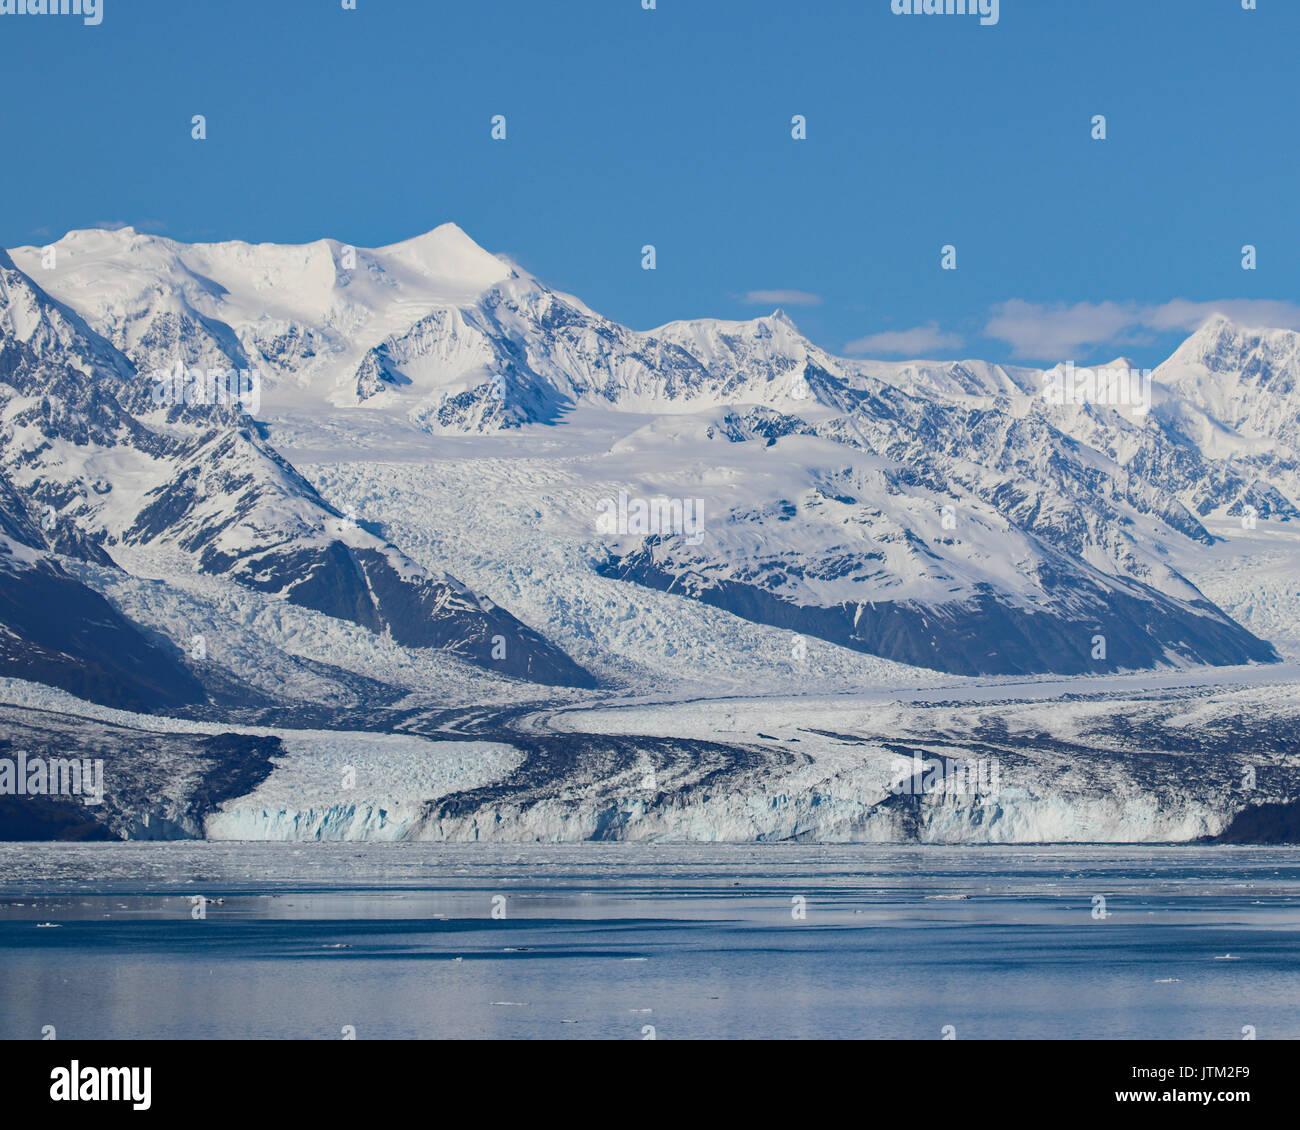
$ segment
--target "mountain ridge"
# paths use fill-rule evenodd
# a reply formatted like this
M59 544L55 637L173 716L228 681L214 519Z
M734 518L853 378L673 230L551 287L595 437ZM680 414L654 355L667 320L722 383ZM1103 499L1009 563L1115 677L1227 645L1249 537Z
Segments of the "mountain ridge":
M622 327L480 247L454 224L374 250L326 240L304 245L185 244L132 232L65 235L65 262L41 277L44 286L143 374L172 366L251 367L263 376L263 409L241 446L273 468L276 449L257 437L300 419L364 408L369 421L411 424L432 436L515 434L522 445L562 443L574 426L599 428L610 466L655 465L688 490L693 459L703 455L724 470L706 490L711 538L689 545L672 529L641 538L590 538L596 572L709 602L741 616L891 658L961 672L1085 670L1106 601L1137 601L1113 620L1100 670L1191 662L1270 662L1278 656L1211 604L1174 563L1187 544L1213 544L1206 520L1300 517L1300 459L1283 416L1298 360L1286 339L1255 335L1217 318L1154 373L1150 408L1103 399L1051 401L1043 394L1052 371L976 361L890 363L836 357L807 340L783 310L747 321L679 320L645 332ZM158 489L132 527L94 536L145 540L195 520L186 493L195 487L213 518L182 536L182 548L203 548L199 565L275 594L306 597L318 558L292 554L267 576L257 546L234 545L219 500L233 479L206 481L193 456L182 480ZM399 623L368 610L363 591L388 574L385 553L322 534L314 517L294 538L345 558L367 580L353 592L345 616L400 635ZM1208 374L1257 374L1249 400L1212 396ZM14 263L38 270L37 249L19 248ZM966 619L959 648L938 627ZM306 498L311 484L295 480L288 496ZM736 489L743 476L756 476L759 490Z

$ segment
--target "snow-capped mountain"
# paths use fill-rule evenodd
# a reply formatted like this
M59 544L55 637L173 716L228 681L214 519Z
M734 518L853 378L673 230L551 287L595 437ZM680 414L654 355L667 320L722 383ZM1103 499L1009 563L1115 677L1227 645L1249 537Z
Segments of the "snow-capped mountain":
M1247 450L1252 440L1263 450L1285 448L1292 455L1300 446L1300 334L1289 330L1246 330L1220 314L1209 320L1156 370L1155 377L1163 386L1203 411L1207 417L1236 435Z
M8 676L0 748L99 750L120 784L101 815L51 801L0 817L0 835L162 835L256 838L770 838L972 840L1252 838L1268 823L1234 782L1261 757L1260 788L1286 835L1295 799L1294 696L1249 666L1223 675L1251 689L1199 693L1195 667L1273 662L1276 624L1230 583L1237 532L1261 527L1250 557L1284 573L1300 482L1295 393L1300 336L1211 321L1159 368L1135 405L1117 359L1078 402L1044 394L1072 374L977 361L896 363L839 359L806 339L783 312L741 323L700 319L639 332L612 322L446 226L389 248L181 243L128 230L73 232L53 247L0 253L0 679ZM891 796L892 759L997 755L1011 783L993 800ZM189 403L157 394L176 369L257 373L256 403ZM603 707L585 702L598 679L616 694L678 698L803 694L811 699ZM964 677L1055 673L1099 677L1048 685L1008 715L1007 692ZM357 790L339 794L340 773L361 766ZM1183 679L1151 698L1141 679ZM1111 678L1158 667L1185 672ZM1208 740L1200 713L1225 731Z
M175 366L260 369L270 391L278 387L305 388L340 404L358 400L357 386L373 369L370 352L391 338L398 341L432 311L474 302L490 285L510 279L513 268L478 247L452 224L424 236L380 250L357 249L330 239L302 246L233 243L188 245L128 229L72 232L53 246L53 267L47 268L45 249L19 248L13 252L15 263L50 294L87 315L88 322L145 373Z
M37 248L16 249L13 260L143 374L183 366L252 369L262 374L262 435L246 426L184 439L129 521L113 527L85 512L75 526L97 544L176 546L196 555L200 568L392 633L401 643L441 643L365 599L411 578L409 570L365 528L330 511L273 446L308 418L336 428L413 428L438 436L516 434L518 452L562 449L568 436L595 437L604 454L582 460L582 487L557 504L592 573L711 604L743 618L905 663L959 673L1098 672L1166 665L1271 661L1277 654L1210 603L1178 567L1187 547L1213 543L1205 519L1245 514L1285 521L1297 513L1294 437L1286 421L1295 356L1283 334L1252 338L1222 322L1201 331L1161 369L1141 408L1105 393L1074 403L1043 395L1059 373L977 362L889 364L838 359L808 341L782 312L748 322L684 321L641 333L616 324L479 246L450 223L412 240L371 251L325 239L309 245L186 244L129 230L71 233L54 246L54 267ZM705 519L697 537L671 525L601 531L594 509L620 495L691 502ZM232 520L228 500L238 481L248 504L277 515L273 533ZM450 608L466 608L452 585L413 599L423 616L450 592ZM540 625L575 646L586 645L564 622ZM137 417L177 426L177 411L137 411ZM360 576L359 586L338 592L337 576ZM499 546L514 573L529 566Z
M472 664L541 683L590 686L591 677L535 631L449 575L420 568L390 543L327 505L308 482L258 434L256 423L233 404L158 405L154 381L82 320L35 285L6 258L0 264L0 469L16 522L26 518L29 544L77 560L150 576L177 570L216 575L272 597L353 622L412 648L438 648Z

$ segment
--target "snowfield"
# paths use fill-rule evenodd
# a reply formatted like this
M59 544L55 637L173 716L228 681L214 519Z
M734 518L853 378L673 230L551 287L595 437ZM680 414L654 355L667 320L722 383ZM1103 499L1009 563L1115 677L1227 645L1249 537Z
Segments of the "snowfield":
M431 458L423 462L304 464L304 470L326 498L384 526L417 561L442 559L471 585L492 592L527 623L544 623L557 643L584 666L617 685L655 688L666 694L750 690L786 695L812 688L849 690L866 685L950 682L952 676L893 662L750 621L689 599L600 576L590 566L601 539L595 529L599 501L634 479L611 468L607 486L592 486L567 459ZM472 490L478 505L467 511L462 501ZM650 490L671 486L658 479Z

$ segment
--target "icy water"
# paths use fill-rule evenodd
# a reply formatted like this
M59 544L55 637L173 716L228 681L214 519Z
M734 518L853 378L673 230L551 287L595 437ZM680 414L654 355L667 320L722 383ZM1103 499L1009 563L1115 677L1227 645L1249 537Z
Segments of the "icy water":
M1262 1038L1300 1038L1300 848L973 848L751 845L132 844L0 844L0 1037L38 1039L47 1025L61 1038L340 1038L354 1029L357 1038L938 1038L949 1024L960 1038L1240 1038L1248 1025Z

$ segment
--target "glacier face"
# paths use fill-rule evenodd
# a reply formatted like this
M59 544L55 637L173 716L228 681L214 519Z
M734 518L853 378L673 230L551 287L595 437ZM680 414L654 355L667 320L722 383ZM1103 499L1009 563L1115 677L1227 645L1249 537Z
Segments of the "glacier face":
M515 771L523 758L512 746L491 742L432 741L410 735L320 731L281 731L277 733L284 754L252 793L229 800L204 820L204 838L219 840L272 840L295 841L348 840L394 841L421 837L426 806L433 801L456 792L489 785Z
M128 838L196 836L245 841L740 842L771 841L954 843L1185 842L1206 839L1293 839L1300 834L1300 700L1295 681L1273 682L1257 669L1240 669L1233 688L1178 681L1144 687L1126 678L1061 698L1061 684L988 684L805 699L735 699L695 703L481 709L453 720L427 711L404 715L401 732L258 730L196 738L180 724L116 712L75 741L120 747L131 763L137 808L122 807L121 795L104 815L111 833ZM244 787L227 783L206 813L195 806L217 784L212 776L179 776L163 756L135 757L127 750L180 748L185 741L226 742L233 756L202 772L232 773L234 749L245 750ZM53 717L29 709L11 719L34 732ZM58 715L62 743L87 727ZM113 760L107 776L126 771L127 761ZM84 818L84 810L68 801L62 808Z

